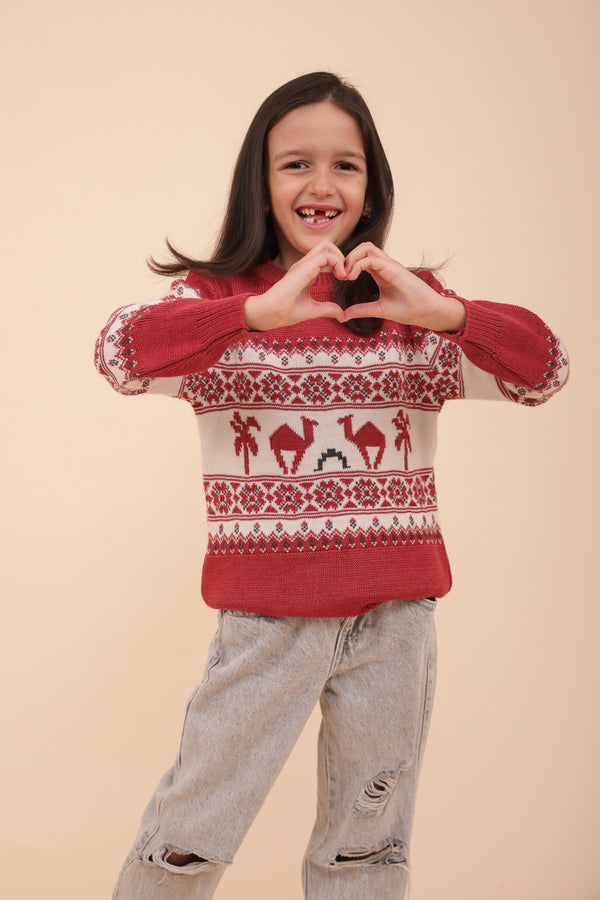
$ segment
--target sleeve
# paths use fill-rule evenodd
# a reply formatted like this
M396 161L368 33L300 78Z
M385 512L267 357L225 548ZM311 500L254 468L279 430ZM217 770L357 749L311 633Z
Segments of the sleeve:
M95 350L95 366L116 391L129 395L148 392L165 393L177 397L181 389L183 377L206 369L217 361L227 347L241 339L248 331L244 316L244 303L249 293L228 297L204 298L194 286L177 279L166 297L151 303L125 306L115 311L98 337Z
M529 406L539 405L545 402L566 384L569 372L568 353L559 338L536 314L522 307L480 300L467 301L444 287L431 275L426 281L443 295L456 298L463 303L466 313L466 321L461 331L455 334L445 334L444 338L462 350L462 397L479 399L507 399Z

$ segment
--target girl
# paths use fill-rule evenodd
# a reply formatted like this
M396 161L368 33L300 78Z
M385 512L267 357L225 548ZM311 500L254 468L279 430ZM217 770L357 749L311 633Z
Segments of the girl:
M174 261L151 267L162 274L187 274L161 302L117 309L97 341L97 369L123 394L164 393L187 400L196 414L202 443L209 535L202 580L203 600L220 612L204 678L188 703L179 755L150 803L115 890L114 900L198 900L211 896L317 702L321 704L317 814L303 869L304 894L312 900L357 900L406 897L409 877L409 848L417 780L431 712L435 674L434 600L450 590L450 571L438 522L433 467L437 415L446 400L469 397L510 400L531 406L544 402L566 382L567 360L559 341L537 316L517 306L464 300L442 287L430 271L409 271L382 251L393 207L393 180L371 116L358 91L330 73L313 73L288 82L266 99L249 128L236 165L227 212L214 256L209 261L189 259L169 245Z

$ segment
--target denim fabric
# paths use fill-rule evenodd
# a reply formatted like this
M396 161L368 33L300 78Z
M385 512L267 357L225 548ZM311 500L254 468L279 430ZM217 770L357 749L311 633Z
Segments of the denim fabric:
M436 661L433 599L384 603L362 616L342 618L285 618L221 610L204 677L188 703L179 753L174 767L165 774L144 814L138 837L119 877L113 900L208 900L211 896L276 779L317 701L322 711L319 745L317 818L303 865L304 896L313 900L354 900L406 898L409 884L409 850L419 769L433 702ZM199 860L179 868L166 860L172 851L199 856Z

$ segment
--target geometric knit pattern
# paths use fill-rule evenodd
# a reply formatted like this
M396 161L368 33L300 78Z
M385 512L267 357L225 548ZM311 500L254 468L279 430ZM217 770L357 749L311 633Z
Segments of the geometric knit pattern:
M447 400L467 398L506 399L526 405L542 404L565 383L568 358L558 339L533 313L506 305L464 301L468 320L461 335L440 334L387 321L372 335L360 337L330 318L260 333L249 332L243 320L243 303L249 294L264 291L284 274L269 262L238 278L214 280L192 273L186 282L178 280L165 300L116 310L97 342L96 365L114 387L126 394L162 392L188 401L196 415L200 434L209 537L204 563L203 594L208 605L282 615L354 615L388 600L441 595L451 587L450 572L439 523L434 473L437 417ZM333 277L322 273L310 289L316 300L330 299ZM453 297L428 272L420 275L441 293Z

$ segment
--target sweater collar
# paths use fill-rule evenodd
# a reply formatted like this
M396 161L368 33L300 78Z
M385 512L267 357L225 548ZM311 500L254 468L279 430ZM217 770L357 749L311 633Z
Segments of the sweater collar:
M316 278L311 285L310 292L314 299L324 299L329 300L335 283L335 278L331 272L321 272ZM269 260L256 266L253 271L257 275L269 284L273 285L283 278L286 273L286 271L275 264L274 260Z

